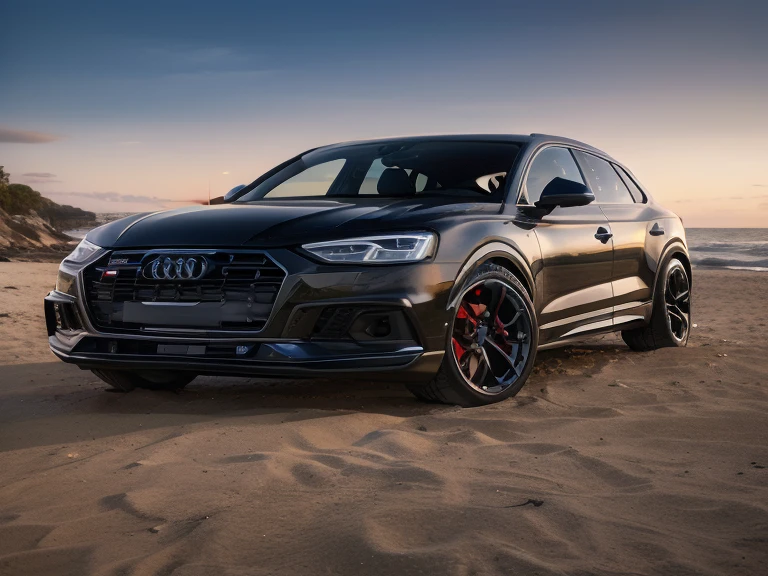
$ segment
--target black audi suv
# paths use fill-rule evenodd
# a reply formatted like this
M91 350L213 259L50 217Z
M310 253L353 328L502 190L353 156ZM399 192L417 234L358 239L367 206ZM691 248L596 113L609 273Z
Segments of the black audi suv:
M199 374L274 377L364 376L402 380L419 399L471 406L495 402L518 393L528 377L538 348L597 333L617 330L635 351L687 344L691 317L691 270L682 221L656 203L626 167L592 146L560 137L536 134L417 137L339 144L309 150L277 166L248 185L235 187L220 204L135 215L95 228L61 264L55 289L44 300L50 348L60 359L91 371L116 389L183 387Z

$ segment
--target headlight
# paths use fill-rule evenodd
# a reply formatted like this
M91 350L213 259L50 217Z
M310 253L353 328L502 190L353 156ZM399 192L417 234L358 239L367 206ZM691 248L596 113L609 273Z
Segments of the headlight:
M432 254L436 243L436 236L431 233L424 233L420 232L368 237L316 243L303 245L302 248L319 258L328 262L334 262L370 264L413 262L420 261Z
M102 250L102 248L84 239L83 239L71 253L65 259L65 261L77 264L80 264L85 262L98 252Z

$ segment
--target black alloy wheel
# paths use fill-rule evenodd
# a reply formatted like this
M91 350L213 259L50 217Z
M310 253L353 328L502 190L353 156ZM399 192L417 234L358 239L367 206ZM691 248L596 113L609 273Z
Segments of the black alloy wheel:
M453 325L452 350L454 359L467 384L480 393L492 395L502 393L519 379L530 353L531 340L531 324L525 312L525 305L520 295L510 286L503 281L491 278L475 283L464 292Z
M679 259L673 257L664 264L656 285L650 323L644 327L622 331L622 338L631 349L638 351L646 351L666 347L679 347L686 346L690 334L691 322L692 294L690 277L687 269Z
M671 268L667 276L665 291L665 301L668 326L671 334L678 342L686 342L690 328L690 311L691 307L690 286L687 274L683 266L679 265Z
M531 300L526 290L517 278L505 268L492 264L485 264L478 269L461 290L449 328L446 350L441 367L436 377L429 384L408 385L409 389L421 400L471 406L477 406L497 402L514 395L521 389L532 369L538 342L538 328Z

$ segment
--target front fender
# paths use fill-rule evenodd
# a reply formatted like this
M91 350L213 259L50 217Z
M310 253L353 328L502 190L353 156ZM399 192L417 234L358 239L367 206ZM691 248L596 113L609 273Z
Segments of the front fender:
M464 283L478 268L487 262L500 259L509 262L514 268L511 272L521 280L523 284L529 291L529 295L533 298L535 286L533 274L531 270L531 266L524 257L522 251L514 245L499 241L494 241L480 247L469 256L460 269L453 287L449 295L447 309L454 308L458 303Z

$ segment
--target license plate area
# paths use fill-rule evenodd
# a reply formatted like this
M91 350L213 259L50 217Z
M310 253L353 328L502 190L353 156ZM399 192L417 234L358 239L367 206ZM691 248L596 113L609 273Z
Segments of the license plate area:
M245 302L154 303L131 302L126 302L121 313L120 321L126 324L138 325L148 328L164 328L171 329L177 327L182 328L187 327L205 329L225 329L231 326L251 325L255 328L260 328L266 321L271 305L250 304Z
M206 345L190 345L168 344L157 344L157 354L168 355L205 355L206 351Z

